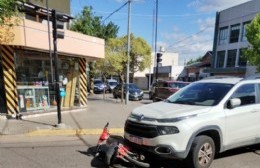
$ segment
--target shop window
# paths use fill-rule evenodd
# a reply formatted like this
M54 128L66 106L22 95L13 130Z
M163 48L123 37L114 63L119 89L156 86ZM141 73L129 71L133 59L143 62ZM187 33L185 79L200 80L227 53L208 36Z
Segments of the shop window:
M217 53L217 62L216 67L219 68L223 68L224 66L225 55L225 51L220 51L218 52Z
M228 40L228 27L222 27L224 28L220 28L219 33L219 45L227 44Z
M227 62L227 67L235 67L236 60L236 56L237 50L230 50L228 51Z
M240 24L235 24L237 25L232 25L230 31L230 43L235 43L239 41L240 26Z
M52 70L50 70L55 68L51 67L49 54L40 52L33 51L15 50L15 65L17 80L18 89L19 95L22 98L18 100L24 105L20 107L26 109L23 111L33 110L46 109L46 107L51 108L56 108L56 101L55 82L54 84L55 77ZM78 101L79 97L78 80L79 80L78 75L79 68L78 61L79 63L79 58L68 57L64 56L59 56L57 67L58 67L60 87L68 91L65 97L62 98L62 102L61 107L71 107L79 105ZM45 104L47 100L47 105ZM54 67L54 61L53 64Z

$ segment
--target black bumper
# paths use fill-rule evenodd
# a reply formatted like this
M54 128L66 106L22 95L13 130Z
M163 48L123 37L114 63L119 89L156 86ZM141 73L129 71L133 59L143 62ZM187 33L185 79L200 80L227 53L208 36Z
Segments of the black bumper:
M156 147L140 145L133 143L129 141L125 138L124 139L124 143L128 146L136 151L138 151L142 153L148 153L158 157L172 159L185 159L187 157L188 153L188 151L182 152L177 152L170 146L166 145L156 146ZM165 149L169 150L168 153L164 153L157 150L159 149Z

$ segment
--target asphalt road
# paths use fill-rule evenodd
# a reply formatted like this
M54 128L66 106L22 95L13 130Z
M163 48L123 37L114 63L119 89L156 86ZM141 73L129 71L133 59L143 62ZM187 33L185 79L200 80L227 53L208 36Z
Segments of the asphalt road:
M105 165L99 160L94 158L92 151L97 142L98 136L59 136L33 137L18 136L14 137L0 137L0 167L3 168L14 168L12 167L25 168L29 167L32 168L77 168L105 168ZM253 146L245 148L241 148L229 151L219 155L217 157L213 162L211 168L259 168L260 162L260 156L254 153L254 149L260 149L260 146ZM151 167L156 168L184 168L182 161L163 160L154 158Z
M96 144L99 136L97 135L90 135L80 136L0 136L0 168L28 168L26 167L34 168L101 168L105 168L105 165L100 161L94 158L92 151ZM254 153L256 149L260 150L260 145L253 146L236 149L218 155L213 162L211 168L259 168L260 162L260 155ZM183 168L183 161L163 160L153 157L151 167L156 168ZM146 98L142 101L130 102L136 106L151 103L151 101ZM97 95L96 99L102 98L102 95ZM109 98L112 96L108 95L106 96Z

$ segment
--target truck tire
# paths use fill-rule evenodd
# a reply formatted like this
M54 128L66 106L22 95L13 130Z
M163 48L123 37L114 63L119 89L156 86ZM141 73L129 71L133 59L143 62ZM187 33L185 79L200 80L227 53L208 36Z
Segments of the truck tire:
M209 168L214 158L215 154L215 144L212 138L208 136L202 135L195 138L192 144L190 152L187 158L187 163L189 168Z

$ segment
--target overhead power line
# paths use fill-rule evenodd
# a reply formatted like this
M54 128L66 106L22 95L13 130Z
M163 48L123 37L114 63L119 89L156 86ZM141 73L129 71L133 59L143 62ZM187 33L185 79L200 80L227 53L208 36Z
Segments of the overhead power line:
M176 47L175 45L170 47L170 49L178 48L183 47L195 45L199 43L205 43L211 41L213 42L213 39L207 39L209 40L199 41L195 42L187 44L186 44L179 46L176 44Z
M212 12L208 12L206 13L194 13L178 14L170 14L166 15L168 14L162 15L162 14L157 16L162 17L190 17L203 15L207 15L212 14ZM154 16L151 14L134 13L133 13L130 15L138 17L148 17L150 18ZM92 10L95 11L97 13L103 14L107 14L111 12L102 11ZM127 16L127 13L125 13L119 12L118 14Z
M115 13L122 9L122 8L128 4L128 1L125 3L120 7L113 12L108 15L102 22L103 23Z
M172 44L167 46L167 48L169 48L181 42L185 41L189 39L195 35L199 34L203 32L209 28L213 27L214 26L209 26L207 27L206 27L203 29L197 32L196 33L186 37Z

